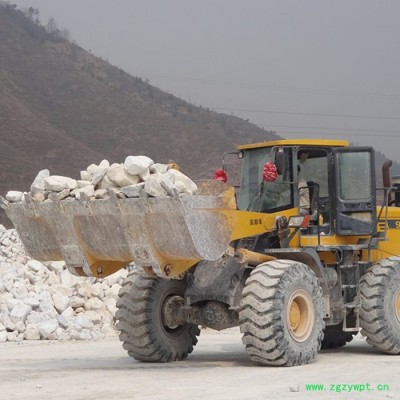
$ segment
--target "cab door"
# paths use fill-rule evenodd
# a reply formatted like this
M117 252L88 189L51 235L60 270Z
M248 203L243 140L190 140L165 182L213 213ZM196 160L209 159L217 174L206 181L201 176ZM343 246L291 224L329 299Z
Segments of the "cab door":
M375 233L376 227L376 201L374 156L373 149L369 147L362 147L354 148L349 147L345 148L336 149L333 154L333 160L335 183L335 230L338 235L371 235Z

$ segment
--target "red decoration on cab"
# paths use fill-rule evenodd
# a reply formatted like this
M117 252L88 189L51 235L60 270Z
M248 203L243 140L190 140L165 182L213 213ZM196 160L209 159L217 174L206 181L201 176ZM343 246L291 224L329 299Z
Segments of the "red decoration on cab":
M272 182L276 180L278 176L278 174L277 169L275 164L271 162L267 162L264 166L263 172L262 175L264 181L268 182Z
M221 169L217 169L216 171L215 169L214 180L220 180L225 183L227 182L228 178L226 172Z

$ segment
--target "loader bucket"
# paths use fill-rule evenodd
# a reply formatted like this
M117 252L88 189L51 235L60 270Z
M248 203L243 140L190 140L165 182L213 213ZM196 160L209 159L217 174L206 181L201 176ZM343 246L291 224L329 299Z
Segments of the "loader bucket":
M229 244L233 226L232 217L228 210L234 208L233 190L226 190L227 186L218 184L203 185L204 190L199 190L199 195L186 195L175 197L165 197L151 198L145 197L119 199L114 195L107 199L97 200L68 200L37 203L27 197L24 203L3 203L3 207L16 229L28 253L34 258L41 261L64 260L71 272L78 275L104 277L132 262L160 276L176 277L200 260L217 260L223 255Z

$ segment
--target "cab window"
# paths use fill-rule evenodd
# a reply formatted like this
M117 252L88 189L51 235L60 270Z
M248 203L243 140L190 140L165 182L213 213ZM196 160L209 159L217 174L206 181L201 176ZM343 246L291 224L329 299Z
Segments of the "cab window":
M292 181L293 179L291 149L282 147L283 148L268 148L252 149L245 152L244 155L241 187L239 199L239 209L263 212L274 212L293 207L293 198ZM276 181L272 182L265 182L262 178L262 173L266 162L272 162L276 165L278 174Z

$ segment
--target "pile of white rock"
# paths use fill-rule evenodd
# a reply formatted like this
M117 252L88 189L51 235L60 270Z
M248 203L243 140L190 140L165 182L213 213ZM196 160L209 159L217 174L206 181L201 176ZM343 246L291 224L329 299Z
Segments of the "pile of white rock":
M87 200L104 199L113 194L120 198L127 198L147 196L155 197L164 196L174 196L184 194L194 194L197 190L197 185L188 177L170 164L164 164L156 163L147 156L128 156L123 163L110 165L109 161L104 160L98 165L92 164L79 174L81 179L77 180L68 177L53 175L46 169L40 171L31 186L30 191L33 200L37 202L71 200ZM18 191L9 191L5 198L10 202L20 202L25 200L24 192Z
M42 263L32 259L26 254L15 230L7 230L0 224L0 342L30 340L93 340L118 335L115 326L115 320L116 302L121 285L128 272L125 268L104 279L77 277L71 274L66 268L64 262L58 262Z

